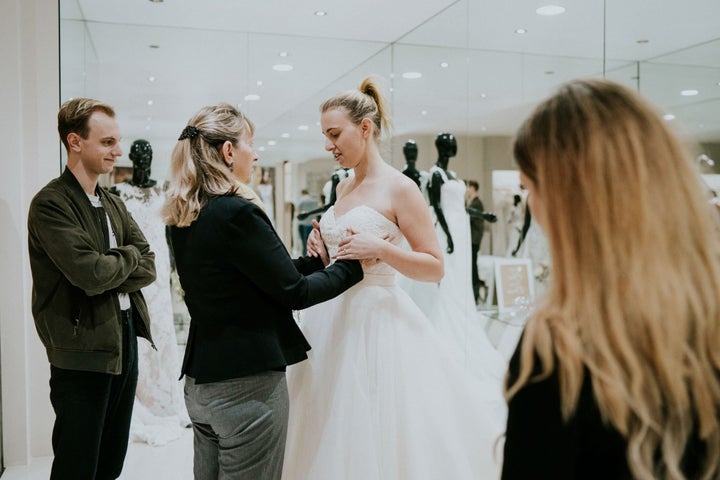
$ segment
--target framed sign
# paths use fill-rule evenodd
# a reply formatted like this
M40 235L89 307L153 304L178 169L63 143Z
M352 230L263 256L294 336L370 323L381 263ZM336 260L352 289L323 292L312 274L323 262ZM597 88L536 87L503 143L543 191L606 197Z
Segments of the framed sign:
M530 259L524 259L504 258L495 260L495 285L497 300L498 312L506 312L520 309L529 304L534 300L534 284L532 276L532 264Z

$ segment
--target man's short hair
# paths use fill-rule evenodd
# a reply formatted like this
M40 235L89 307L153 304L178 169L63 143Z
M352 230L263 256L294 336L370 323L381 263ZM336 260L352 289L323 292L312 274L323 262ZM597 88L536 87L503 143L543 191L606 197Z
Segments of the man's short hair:
M473 187L475 190L479 190L479 185L477 181L473 180L467 180L467 182L466 182L469 187Z
M88 121L92 113L99 110L111 117L115 117L114 109L109 105L94 99L86 98L74 98L64 103L61 107L58 113L58 130L60 138L68 152L70 147L66 139L70 133L75 133L86 140L89 133Z

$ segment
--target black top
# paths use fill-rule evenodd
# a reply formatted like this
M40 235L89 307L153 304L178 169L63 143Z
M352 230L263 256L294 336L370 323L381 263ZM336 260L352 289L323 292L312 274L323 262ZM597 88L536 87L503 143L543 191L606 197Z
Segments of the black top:
M623 480L632 478L626 458L627 443L624 437L610 425L603 422L595 399L589 374L586 369L577 409L573 417L566 423L561 419L559 377L556 369L549 377L541 381L526 384L509 402L502 480L522 479L547 480L577 479L588 480ZM688 478L697 478L698 467L704 452L701 442L696 438L689 444L682 467ZM508 380L513 383L518 376L521 340L510 362ZM535 373L540 371L537 356Z
M529 383L512 398L509 405L502 479L532 479L541 480L584 479L612 480L631 479L625 456L626 442L618 432L609 426L604 425L593 397L591 383L587 375L582 386L577 413L567 424L563 422L560 407L559 377L556 370L551 376L541 382ZM519 345L509 365L509 381L514 382L519 372ZM539 362L536 358L537 371L539 371Z
M267 216L258 206L237 196L213 197L203 208L198 218L188 228L171 227L171 236L177 268L191 320L182 373L194 377L197 383L206 383L244 376L270 370L283 370L285 366L302 361L310 347L292 317L292 310L305 308L332 298L361 280L363 275L359 261L338 261L324 269L321 259L306 257L292 260Z
M470 216L471 245L480 245L484 232L484 222L483 218L475 216ZM475 196L467 206L470 208L483 212L485 207L479 197Z

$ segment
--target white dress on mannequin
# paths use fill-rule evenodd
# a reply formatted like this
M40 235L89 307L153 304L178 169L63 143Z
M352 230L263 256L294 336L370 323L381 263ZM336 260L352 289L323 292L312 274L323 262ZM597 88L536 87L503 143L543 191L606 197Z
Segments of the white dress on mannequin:
M154 445L163 445L179 437L190 422L185 406L181 383L178 379L180 371L177 341L174 323L170 281L170 258L161 211L165 198L160 187L140 188L127 183L120 183L114 187L145 236L155 256L157 276L155 282L143 288L142 292L146 300L151 321L151 332L157 351L147 342L138 342L138 365L139 373L131 429L131 440Z
M438 285L425 282L410 281L405 283L409 294L427 315L442 336L454 346L460 363L470 372L481 377L489 375L502 380L507 369L507 362L491 343L485 331L485 327L477 310L472 289L471 264L471 245L470 222L465 206L466 185L462 181L449 178L446 172L434 165L430 170L430 178L437 170L444 181L440 190L440 205L453 241L453 253L447 254L447 236L437 220L434 208L430 207L431 218L436 226L436 232L444 258L444 276Z
M502 447L493 448L503 431L506 412L501 380L493 377L469 377L457 363L450 346L439 337L433 325L406 293L396 285L396 271L384 262L364 267L364 280L336 298L300 312L300 326L312 347L308 360L288 368L290 416L283 480L386 480L489 479L498 478ZM322 236L330 254L334 255L348 228L381 236L387 235L395 245L405 241L397 225L372 208L361 205L336 218L333 206L323 216L320 223Z

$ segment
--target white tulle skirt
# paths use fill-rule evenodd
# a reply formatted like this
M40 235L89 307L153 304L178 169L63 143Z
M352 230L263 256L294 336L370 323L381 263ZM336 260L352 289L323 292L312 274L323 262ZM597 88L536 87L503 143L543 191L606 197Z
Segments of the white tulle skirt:
M386 480L494 479L499 477L502 447L499 441L504 429L506 412L501 379L491 376L470 375L457 361L450 345L403 290L396 286L394 275L370 275L340 297L300 312L300 324L312 347L309 360L289 368L290 417L283 480Z

